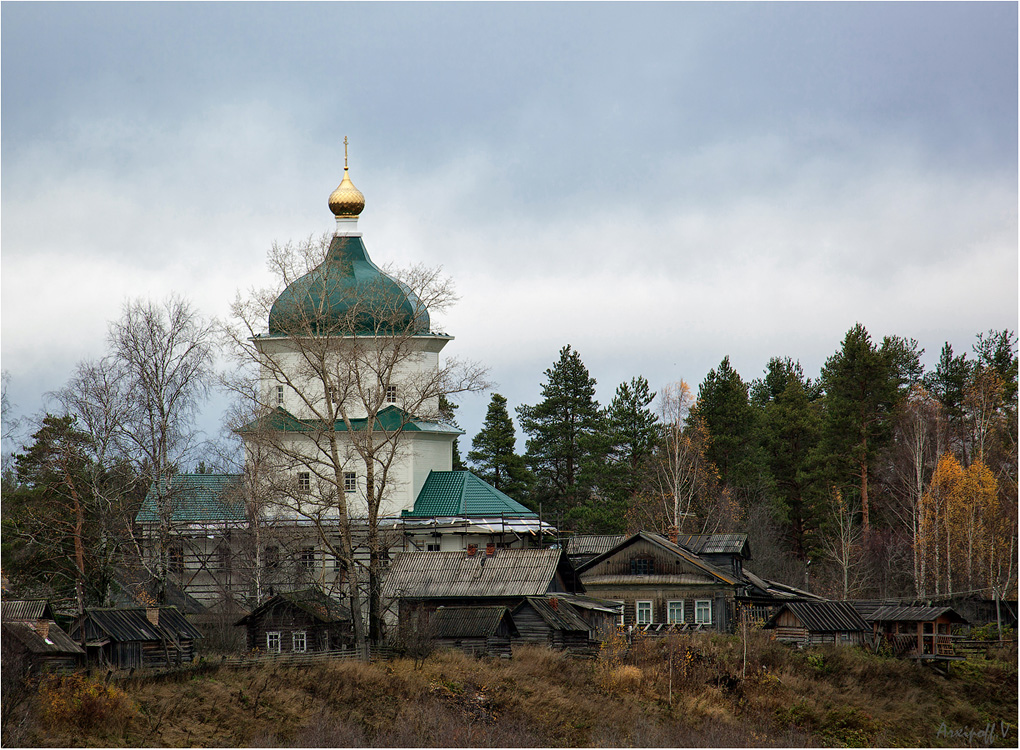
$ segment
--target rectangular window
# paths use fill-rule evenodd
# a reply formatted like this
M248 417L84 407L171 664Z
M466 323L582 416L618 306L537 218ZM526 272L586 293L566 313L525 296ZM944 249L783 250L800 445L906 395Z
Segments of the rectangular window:
M426 551L435 552L440 551L440 543L426 543Z
M310 492L311 488L310 472L298 472L297 477L299 492L306 493Z
M385 399L386 403L397 403L397 387L393 385L386 386Z
M266 649L268 653L279 653L281 649L281 632L271 631L266 633Z
M264 563L265 569L274 569L278 567L279 563L279 548L276 546L268 546L265 548Z
M179 542L172 542L168 551L168 560L170 571L175 574L179 575L183 575L185 565L184 562L184 552L183 543Z
M284 385L276 385L276 402L279 407L284 405Z
M339 389L334 386L329 386L327 390L329 397L330 402L335 406L338 405L340 400L339 395Z
M636 558L630 560L631 575L650 575L653 571L653 560L646 558Z
M653 620L653 601L636 601L636 621L638 625L652 624Z
M667 622L671 624L679 624L684 622L684 605L683 601L668 601Z
M300 556L300 562L301 566L307 569L312 569L315 567L316 557L316 551L314 547L303 547Z
M344 490L349 493L357 491L357 474L354 472L344 472L343 478L344 484Z
M712 613L711 600L703 599L695 601L695 622L698 624L712 624Z
M307 649L306 644L306 631L297 631L292 634L292 651L298 653L306 652Z

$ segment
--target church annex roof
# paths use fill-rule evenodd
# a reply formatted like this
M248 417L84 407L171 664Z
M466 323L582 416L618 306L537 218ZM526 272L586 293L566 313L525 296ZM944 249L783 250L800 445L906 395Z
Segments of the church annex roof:
M239 491L241 474L179 474L160 482L163 497L170 499L172 511L171 522L176 523L241 522L246 520L244 501ZM135 519L140 523L155 523L159 521L155 483L150 488Z
M455 434L463 434L463 431L446 423L417 419L396 406L388 406L378 411L374 424L374 431L391 432L401 430L411 432L425 432ZM276 407L266 415L237 429L239 433L256 432L261 430L316 433L323 429L323 421L316 419L300 419L281 407ZM367 418L349 420L351 431L364 431L369 423ZM342 420L337 420L333 428L337 432L348 432L347 424Z
M469 471L441 471L431 470L417 497L412 510L402 512L402 517L486 517L509 516L537 518L537 514L478 477Z

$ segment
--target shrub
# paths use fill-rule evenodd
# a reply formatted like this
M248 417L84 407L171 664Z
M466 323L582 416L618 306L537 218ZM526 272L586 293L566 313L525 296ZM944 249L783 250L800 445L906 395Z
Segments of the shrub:
M39 692L40 711L43 721L53 727L84 732L100 728L107 732L122 730L136 713L136 707L123 691L105 685L101 682L77 674L65 676L48 678L41 684Z

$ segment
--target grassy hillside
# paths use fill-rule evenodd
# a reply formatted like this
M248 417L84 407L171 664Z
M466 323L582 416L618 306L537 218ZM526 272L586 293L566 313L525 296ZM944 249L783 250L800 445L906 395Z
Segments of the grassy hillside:
M1017 669L1015 652L996 659L955 664L949 679L912 663L879 657L848 648L794 652L757 634L749 639L747 661L739 638L709 635L641 642L627 652L620 644L610 645L596 661L574 659L543 649L519 649L512 660L476 659L448 651L434 655L418 670L409 659L375 663L333 662L300 669L265 666L246 671L206 668L177 676L122 681L111 691L79 681L43 684L21 719L7 727L5 743L41 746L253 746L273 747L436 746L558 747L599 746L986 746L1017 746ZM981 732L994 725L990 738L965 732Z

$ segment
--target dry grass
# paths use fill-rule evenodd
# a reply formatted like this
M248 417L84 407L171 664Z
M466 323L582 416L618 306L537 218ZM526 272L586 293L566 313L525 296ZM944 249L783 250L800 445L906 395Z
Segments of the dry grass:
M410 659L376 663L332 662L309 668L214 669L165 680L139 679L119 684L136 709L114 732L53 727L35 723L24 744L46 746L460 747L775 746L861 745L918 746L960 744L936 735L941 722L951 728L984 727L987 722L1009 721L1013 732L997 744L1016 746L1016 662L977 661L958 665L949 680L911 663L873 656L853 649L825 649L797 653L752 633L745 663L743 644L737 639L698 633L693 637L639 641L630 650L608 649L595 661L576 659L542 648L519 648L512 660L477 659L453 652L436 653L417 671Z

